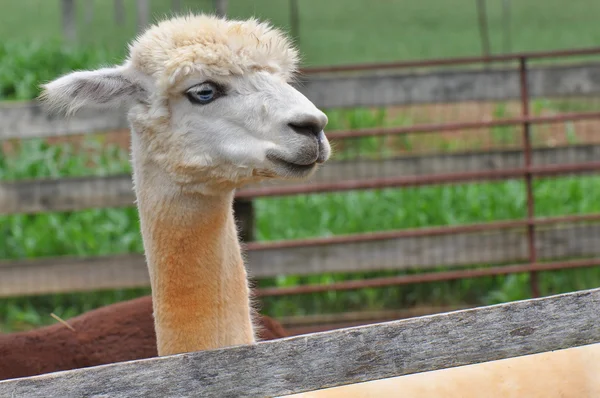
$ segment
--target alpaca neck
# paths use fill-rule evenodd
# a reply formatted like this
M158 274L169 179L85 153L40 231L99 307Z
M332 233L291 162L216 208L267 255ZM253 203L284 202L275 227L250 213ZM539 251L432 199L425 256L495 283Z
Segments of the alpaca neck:
M213 196L183 193L164 178L156 177L157 173L135 170L135 183L142 233L151 282L158 352L160 356L252 343L255 341L251 317L247 277L240 250L232 208L233 191Z

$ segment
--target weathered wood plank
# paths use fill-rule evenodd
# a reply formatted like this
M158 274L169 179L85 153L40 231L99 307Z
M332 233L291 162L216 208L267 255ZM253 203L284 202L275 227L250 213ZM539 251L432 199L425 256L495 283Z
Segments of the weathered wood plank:
M0 183L0 214L23 213L35 213L53 211L71 211L92 208L133 206L135 197L130 175L114 175L102 177L86 177L22 181L7 183Z
M600 329L597 324L600 313L600 288L549 297L347 329L301 336L244 346L115 364L0 382L0 396L29 398L55 396L150 397L181 396L192 397L201 396L238 397L277 396L466 365L586 345L600 342Z
M0 103L0 140L13 139L26 139L40 137L51 137L100 132L128 127L126 116L121 110L106 110L100 111L88 108L82 109L68 118L55 114L46 112L40 103L34 102L20 102Z
M365 106L369 107L464 101L505 100L519 98L519 78L516 70L500 69L432 71L424 73L392 73L346 74L322 76L314 75L303 76L297 88L321 108L354 107ZM0 104L0 139L47 137L85 133L129 127L122 111L82 110L67 119L60 116L44 114L37 103ZM532 68L529 75L529 81L531 97L551 97L577 95L583 96L600 93L600 64L585 64L574 66Z
M277 317L278 321L285 327L310 326L328 324L333 324L351 322L377 323L428 315L465 309L474 307L472 306L420 306L398 310L384 310L360 311L336 313L330 313L306 315L288 316Z
M62 30L64 39L70 43L74 43L77 39L77 24L76 17L75 0L61 0L62 26Z
M335 314L323 314L299 316L287 317L278 317L278 321L282 324L289 336L313 333L377 323L399 320L421 316L425 316L470 308L474 306L443 306L437 307L411 308L403 310L371 311L350 312Z
M309 246L247 251L246 257L249 273L253 278L262 278L280 275L304 275L327 272L349 272L387 270L403 270L415 268L426 270L436 267L455 267L477 264L519 263L529 261L524 228L480 233L466 233L438 236L387 239L380 241L353 243L341 243L318 246ZM91 258L56 258L0 262L0 297L117 288L147 286L149 282L143 255L131 254ZM600 235L600 224L584 224L561 228L540 228L535 236L539 261L600 256L600 248L596 237Z
M482 70L452 70L421 72L350 73L342 75L322 76L308 75L303 78L298 88L302 92L318 106L324 108L340 108L366 106L371 107L416 104L457 102L464 101L494 101L516 99L520 98L520 82L517 68L487 68ZM600 65L591 63L577 66L560 66L532 68L528 74L528 84L531 97L585 96L600 93Z
M290 31L291 35L294 39L297 46L301 45L300 44L300 16L298 0L289 0L289 15Z
M94 20L95 8L95 0L87 0L86 4L85 5L85 21L86 25L92 24Z
M482 152L464 152L406 156L377 160L368 160L330 161L315 174L309 181L314 182L334 182L342 180L357 179L387 178L404 176L425 175L480 170L498 170L524 167L524 155L522 150L495 150ZM532 151L532 163L537 166L549 165L565 163L594 161L600 158L600 145L574 145L565 147L539 148Z
M255 219L254 204L252 200L239 199L235 199L233 204L234 216L238 229L240 240L244 242L250 242L255 240Z
M227 15L228 1L226 0L214 0L214 6L216 15L223 17L226 17Z
M125 23L125 9L124 0L114 0L114 14L115 24L119 26L123 26Z
M90 257L85 258L71 257L64 257L10 262L6 261L0 262L0 296L9 296L68 292L149 286L149 278L144 256L137 254L124 254L124 255Z
M449 267L473 264L484 264L519 263L528 261L528 252L525 229L508 230L421 237L400 238L369 242L329 244L325 245L251 251L247 254L250 274L258 278L276 275L303 275L327 272L343 272L418 269L424 270L442 266ZM600 224L584 224L561 228L537 228L536 245L540 261L556 259L599 256L600 250L596 237L600 236Z
M149 0L136 0L136 12L137 30L138 34L143 32L147 27L150 21L150 7Z
M115 175L106 177L69 178L50 180L38 180L11 182L0 182L0 214L33 213L56 211L73 211L99 207L122 207L134 205L134 195L130 175ZM523 167L523 152L519 150L446 154L401 157L379 160L330 161L325 167L320 168L308 182L286 181L271 182L247 187L252 188L277 185L294 185L307 186L314 182L336 182L353 179L389 178L393 177L467 171L478 170L496 170ZM573 162L590 162L600 159L600 145L582 145L565 147L538 149L533 152L533 163L537 165L546 165Z

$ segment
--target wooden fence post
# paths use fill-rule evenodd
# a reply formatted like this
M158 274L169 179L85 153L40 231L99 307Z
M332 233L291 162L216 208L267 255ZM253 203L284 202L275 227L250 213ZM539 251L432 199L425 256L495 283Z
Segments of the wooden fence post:
M225 17L227 13L227 8L228 4L227 0L214 0L214 3L215 11L218 16Z
M86 2L85 15L85 19L86 25L88 25L92 23L94 19L94 13L95 9L94 8L95 4L95 0L87 0Z
M290 25L291 33L296 41L296 45L300 43L300 37L299 26L300 22L299 17L299 9L298 0L290 0Z
M254 231L255 217L253 203L252 199L240 199L236 198L233 205L234 209L234 213L239 232L240 237L243 242L249 242L254 241L255 237Z
M491 51L490 46L487 16L486 4L486 0L477 0L477 7L479 27L479 31L481 40L482 50L482 56L486 57L490 56Z
M136 0L137 30L139 34L145 29L149 22L150 18L150 9L149 0Z
M504 53L509 53L512 51L511 40L511 24L510 20L511 16L511 7L510 0L502 0L502 9L503 31L503 49Z
M125 13L124 0L114 0L114 15L115 23L119 26L123 26L125 22Z
M62 0L61 2L62 24L63 38L72 43L75 42L77 37L76 23L75 0Z
M293 337L240 346L110 364L24 378L0 381L0 396L38 398L71 396L136 397L194 396L272 397L463 366L536 354L555 351L575 347L588 354L592 364L597 358L597 347L584 346L600 343L600 329L597 325L600 288L531 300L521 301L448 313ZM590 373L581 386L577 385L567 391L599 387ZM577 363L576 372L583 372L586 363ZM485 397L485 385L474 389ZM568 369L570 365L565 363L559 369Z
M171 7L172 11L177 14L181 12L181 0L172 0L171 5L172 3Z

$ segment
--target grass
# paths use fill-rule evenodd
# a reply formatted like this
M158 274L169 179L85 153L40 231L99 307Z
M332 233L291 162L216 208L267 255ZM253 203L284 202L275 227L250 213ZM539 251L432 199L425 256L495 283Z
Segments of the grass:
M117 60L106 51L99 49L77 49L64 46L57 40L52 41L22 43L16 42L0 42L0 100L25 100L34 98L38 96L40 83L46 82L70 71L88 68L110 63Z
M314 65L473 55L481 54L475 2L468 0L433 0L419 1L391 0L371 2L364 0L299 0L300 16L299 44L307 65ZM532 51L595 46L600 42L600 29L596 17L600 12L600 3L594 0L521 0L512 2L510 27L512 51ZM22 43L60 39L61 35L59 0L0 0L0 42L16 40ZM108 0L94 1L94 20L89 24L84 17L86 0L77 0L79 43L84 48L102 48L122 57L125 46L136 34L135 4L133 0L126 0L126 23L122 26L115 25L112 6L114 2ZM243 18L254 16L270 20L276 25L287 29L289 25L289 2L282 0L229 0L230 17ZM504 51L501 1L487 1L488 19L492 52ZM184 10L212 11L212 0L182 0ZM152 17L159 18L170 14L170 0L152 0Z

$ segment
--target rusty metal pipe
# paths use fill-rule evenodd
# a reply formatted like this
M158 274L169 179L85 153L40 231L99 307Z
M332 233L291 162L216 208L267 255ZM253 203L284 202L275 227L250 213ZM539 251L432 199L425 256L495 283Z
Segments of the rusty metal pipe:
M530 114L529 109L530 101L528 85L527 62L527 58L521 57L519 61L520 89L522 118L528 119ZM529 121L525 120L522 124L524 164L526 168L530 168L532 164L531 124ZM532 221L535 216L535 202L533 186L533 175L527 171L524 176L526 188L527 218ZM529 261L532 265L537 262L537 250L535 244L535 225L531 222L527 227L527 240L529 257ZM537 274L533 272L530 275L530 285L532 297L539 297L539 286Z
M487 181L503 179L522 178L529 173L533 176L554 176L563 174L600 171L600 161L596 162L590 162L558 165L536 166L512 169L478 171L418 176L408 176L362 180L350 180L335 182L311 183L289 186L278 186L262 188L247 189L236 194L236 198L246 198L280 196L347 191L353 190L410 187L455 183L463 183L477 181Z
M405 229L346 235L339 235L328 237L288 240L269 242L251 242L243 243L245 250L252 251L305 247L324 246L336 244L357 243L414 237L421 237L447 235L463 233L472 233L514 228L524 228L531 224L540 226L568 223L600 221L600 213L592 214L563 216L532 219L511 220L483 223L460 225Z
M573 261L526 264L492 267L492 268L434 272L420 274L362 280L357 280L318 285L306 285L282 288L267 288L255 289L254 294L258 297L262 297L317 293L331 291L341 291L356 290L366 288L377 288L420 283L439 282L470 278L478 278L528 272L535 272L590 267L600 265L600 259L586 259Z
M328 66L303 68L300 73L308 75L320 73L349 72L391 69L399 69L419 67L440 66L446 66L472 64L518 61L521 58L525 57L529 59L545 59L569 57L581 56L600 55L600 47L564 50L535 52L522 52L518 53L494 55L486 57L464 57L420 60L378 63L367 63L347 65L334 65Z
M569 121L600 119L600 112L573 112L565 114L548 116L533 116L529 115L525 116L488 121L433 124L420 124L411 126L380 128L373 128L342 131L333 131L327 133L328 139L332 140L389 135L444 132L484 128L488 128L517 125L522 125L523 123L538 124L546 124L559 123Z

